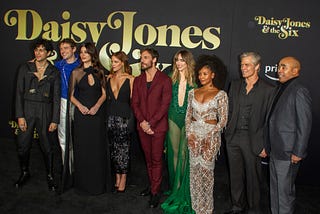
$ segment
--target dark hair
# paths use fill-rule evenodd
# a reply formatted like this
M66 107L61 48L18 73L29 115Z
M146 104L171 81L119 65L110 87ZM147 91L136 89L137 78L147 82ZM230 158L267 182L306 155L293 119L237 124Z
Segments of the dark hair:
M118 52L116 52L111 55L111 57L113 56L120 60L120 61L124 63L123 70L123 72L130 74L132 73L132 71L128 61L128 56L124 53L126 52L120 51ZM111 73L113 73L112 67L111 69Z
M51 41L41 38L39 39L37 39L32 46L32 50L34 50L40 46L44 46L44 47L48 53L50 51L52 55L53 53L53 46Z
M221 59L215 55L202 55L198 57L195 68L197 78L199 74L199 71L204 67L206 67L214 73L215 73L215 76L212 81L215 87L216 87L221 90L222 88L223 90L225 85L227 74L227 68ZM200 85L200 82L198 78L197 79L197 84Z
M72 49L73 48L76 47L76 44L74 40L70 38L65 38L63 39L59 42L58 47L62 46L61 45L61 44L66 43L70 45Z
M92 66L97 69L98 69L98 70L102 68L102 66L99 60L98 52L96 48L94 43L90 42L86 42L86 43L81 44L79 48L79 51L81 51L81 48L84 47L85 47L87 52L91 57ZM81 67L83 64L84 63L81 63Z
M98 79L99 78L102 85L104 88L105 84L104 69L101 63L100 62L98 52L96 48L94 43L90 42L86 42L86 43L81 44L79 48L79 51L81 51L81 48L84 47L85 47L87 52L91 57L92 67L96 69L98 71L96 75L97 75ZM83 67L83 62L80 63L79 67Z
M159 58L159 54L158 51L152 48L146 48L140 51L140 53L142 53L146 51L147 52L152 56L152 59L156 58L156 62L154 63L157 63Z

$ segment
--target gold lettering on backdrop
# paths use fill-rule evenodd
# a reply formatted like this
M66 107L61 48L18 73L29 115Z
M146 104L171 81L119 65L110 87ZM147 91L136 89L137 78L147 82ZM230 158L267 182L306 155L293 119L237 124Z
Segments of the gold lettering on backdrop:
M107 23L110 29L120 29L122 25L123 27L123 38L122 42L123 46L122 49L125 53L129 53L131 49L132 46L133 28L134 15L137 13L135 12L117 11L110 14L107 19ZM121 47L117 44L115 47L115 51L114 49L113 52L118 51L120 51L117 49ZM120 14L123 18L123 20L122 21L119 17L113 20L114 16L118 17Z
M12 121L12 120L8 122L10 126L13 130L14 131L14 135L18 135L19 130L18 123L16 121ZM38 139L39 138L39 134L37 132L35 127L34 131L33 136L34 139Z
M220 26L219 28L215 27L208 27L210 28L206 28L203 32L203 36L204 40L202 40L202 49L213 50L219 47L220 45L220 39L216 34L212 33L211 34L211 30L216 31L217 34L220 35ZM213 47L208 47L206 44L206 42L210 44Z
M63 39L64 38L69 38L70 32L70 22L66 22L61 24L62 32L61 38ZM62 16L63 20L68 21L70 18L70 13L67 11L65 11L63 12L61 18Z
M41 17L36 11L32 10L10 10L5 13L4 18L4 22L7 26L11 26L12 27L16 25L17 25L17 33L16 40L31 40L35 39L39 36L42 31L42 21ZM28 16L32 21L31 25L33 26L28 30L31 30L31 34L27 36L27 24Z
M176 25L166 26L168 25L158 26L157 29L159 34L158 38L158 42L157 42L156 46L168 46L167 41L167 31L170 30L171 32L171 42L169 46L172 47L181 47L180 42L180 32L181 32L180 28Z
M111 69L110 59L110 55L114 52L121 50L128 54L131 52L133 59L138 60L141 52L137 49L132 49L134 43L143 46L149 46L153 45L159 47L184 47L190 49L199 48L209 50L217 49L220 45L220 27L210 26L204 29L197 26L188 26L184 29L176 25L167 25L155 26L149 23L141 23L134 29L135 16L138 12L130 11L116 11L109 14L104 22L86 21L80 20L73 22L71 20L71 13L68 11L63 11L61 15L63 22L62 24L55 20L45 21L37 11L30 9L20 10L22 9L13 9L6 12L3 20L5 24L10 27L15 27L17 30L16 40L33 40L41 36L46 39L57 42L65 38L71 38L80 43L90 39L97 44L101 41L106 42L100 47L99 58L106 69ZM118 42L110 41L105 41L107 37L101 36L105 33L121 30L122 36L122 41ZM134 74L138 75L140 72L139 62L131 65ZM169 66L169 63L159 63L159 67L163 70ZM299 23L293 22L290 26L294 25L298 27Z
M258 25L262 26L261 32L265 34L275 34L280 39L296 38L299 37L299 30L304 28L306 29L311 27L311 22L305 21L295 21L288 17L280 19L277 19L273 17L269 18L268 18L264 16L255 16L254 19Z
M43 25L43 29L44 33L43 32L42 37L53 41L60 41L58 40L62 37L59 36L59 24L57 22L53 21L49 22L48 22Z
M87 22L87 24L89 28L90 33L92 37L92 41L95 43L97 43L101 34L102 30L106 25L106 23L99 23L91 22ZM100 27L100 31L99 29Z
M86 39L85 23L83 22L75 22L72 26L71 28L72 34L69 36L77 42L80 43L84 42Z
M155 42L157 37L157 33L156 29L152 26L148 24L142 24L137 27L134 34L134 37L137 43L144 46L149 46ZM146 41L143 41L144 35L145 32L147 34Z
M200 28L195 26L190 26L183 30L181 37L181 41L184 46L191 49L198 47L201 43L201 39L200 37L202 36L202 32ZM194 42L190 39L193 37L195 38L192 40L197 40L197 42Z

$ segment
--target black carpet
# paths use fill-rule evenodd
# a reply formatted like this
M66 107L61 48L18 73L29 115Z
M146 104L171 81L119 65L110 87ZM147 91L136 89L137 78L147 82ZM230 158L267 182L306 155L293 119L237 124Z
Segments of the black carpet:
M45 170L40 149L36 142L34 143L31 154L30 165L31 178L25 187L17 190L12 186L18 177L20 172L17 158L15 141L8 139L0 139L0 214L8 214L65 214L102 214L106 213L121 214L139 214L148 213L153 214L162 213L161 208L158 207L154 209L148 208L148 197L143 197L139 196L139 192L147 185L147 177L143 155L137 142L133 143L131 148L132 152L131 168L128 177L128 181L127 188L125 193L107 193L97 196L86 196L77 194L71 189L60 195L48 191L47 187ZM215 175L215 214L220 214L229 208L230 204L229 197L228 175L223 148L216 164ZM295 213L300 214L313 214L320 213L320 186L313 186L297 185L297 204ZM270 213L267 186L263 187L263 198L262 202L263 209L266 214ZM167 186L167 175L164 173L163 189L166 190ZM266 166L263 172L267 173ZM161 200L165 200L165 195Z

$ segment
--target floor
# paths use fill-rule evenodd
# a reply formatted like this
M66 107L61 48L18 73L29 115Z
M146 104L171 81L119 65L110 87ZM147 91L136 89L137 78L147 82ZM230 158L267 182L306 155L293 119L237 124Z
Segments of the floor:
M71 214L75 213L80 214L104 214L108 213L117 214L151 214L162 213L161 208L148 209L148 197L139 196L139 192L147 185L147 178L143 156L138 142L133 143L131 149L131 167L128 176L128 185L125 193L113 193L109 192L98 196L86 196L77 194L71 189L61 194L54 193L48 191L45 176L45 171L39 146L35 142L32 148L30 164L30 169L32 176L28 184L21 189L15 189L13 184L19 175L19 169L14 140L10 139L0 139L0 213L17 214L44 214L65 214ZM214 194L215 202L215 213L220 214L227 210L230 206L229 195L228 176L224 152L223 148L216 164L215 175L215 190ZM313 186L297 185L297 193L296 214L313 214L320 213L320 186ZM267 185L263 192L262 206L265 214L269 214L269 207L268 192ZM164 169L163 191L167 189L167 176ZM267 173L267 166L264 166L264 172ZM166 196L162 196L161 201L165 200Z

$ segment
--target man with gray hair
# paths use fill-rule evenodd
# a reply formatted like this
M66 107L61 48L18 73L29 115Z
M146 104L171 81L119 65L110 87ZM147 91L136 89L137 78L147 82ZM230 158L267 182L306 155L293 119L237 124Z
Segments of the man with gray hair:
M259 54L254 52L245 52L240 55L241 71L243 79L232 81L228 92L229 102L229 109L228 122L225 134L227 152L228 156L230 179L232 209L225 213L244 213L247 208L247 213L260 213L260 201L261 165L261 158L267 157L264 146L264 131L265 120L271 98L273 87L258 77L261 64L261 58Z

